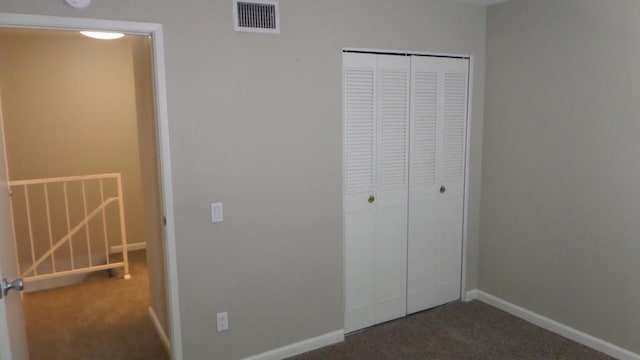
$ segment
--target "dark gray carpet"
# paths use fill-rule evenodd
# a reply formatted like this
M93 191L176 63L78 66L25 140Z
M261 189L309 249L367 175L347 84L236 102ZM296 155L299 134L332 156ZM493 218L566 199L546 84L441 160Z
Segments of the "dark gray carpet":
M157 360L168 360L169 356L160 340L148 314L149 298L149 289L145 259L145 251L137 251L129 253L131 280L123 280L121 272L110 278L108 271L92 273L85 282L71 286L25 294L23 300L30 356L31 360Z
M365 359L369 360L386 359L441 359L461 360L468 359L481 360L516 359L521 360L534 359L585 360L608 359L612 358L524 321L509 314L478 301L466 303L456 302L367 329L347 336L345 342L304 354L291 358L296 360L335 359Z

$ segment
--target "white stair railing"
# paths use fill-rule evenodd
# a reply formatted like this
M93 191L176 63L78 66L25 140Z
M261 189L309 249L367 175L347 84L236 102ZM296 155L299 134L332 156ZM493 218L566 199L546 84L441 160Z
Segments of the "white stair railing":
M26 282L55 278L109 269L124 268L124 279L130 279L128 259L121 173L102 174L13 181L8 181L11 192L11 205L18 270ZM117 207L117 223L119 223L119 242L122 248L122 261L111 261L110 246L116 245L110 240L109 231L115 222L108 223L107 211L111 204ZM111 182L115 182L115 194L105 198L105 188ZM98 204L89 212L89 195L99 199ZM71 228L73 210L83 217ZM52 216L52 208L57 209L56 215L64 208L64 216ZM29 196L31 192L38 192L38 202ZM54 233L64 233L54 244ZM75 196L69 194L71 186L77 190ZM96 221L100 226L101 234L96 234ZM68 254L62 253L64 245L68 245ZM86 246L86 251L78 250L79 245ZM92 192L87 189L90 184L94 185ZM95 245L104 246L104 253Z

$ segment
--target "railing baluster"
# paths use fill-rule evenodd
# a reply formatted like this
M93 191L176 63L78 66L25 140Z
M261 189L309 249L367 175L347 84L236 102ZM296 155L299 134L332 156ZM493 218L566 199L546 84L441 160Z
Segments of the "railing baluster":
M92 258L91 247L90 236L89 227L89 223L88 221L85 225L85 231L87 243L87 247L89 263L89 267L93 266L92 265ZM83 202L84 218L86 219L88 215L87 210L86 193L85 186L85 182L83 179L81 183L82 185L82 192Z
M108 269L124 268L124 279L130 279L123 197L123 191L121 174L117 173L92 175L9 181L10 193L14 188L22 186L24 190L24 198L32 263L21 274L27 282ZM36 248L37 242L34 232L34 216L30 200L29 185L43 185L49 242L49 249L37 257L39 252ZM110 250L109 233L114 231L108 229L106 209L112 202L118 202L121 240L122 244L122 261L111 261ZM57 198L50 195L49 187L51 183L62 184L65 216L67 233L58 239L53 239L55 224L51 213L57 209L54 202ZM104 249L107 263L103 265L94 265L92 249L92 231L90 221L101 214L104 242ZM81 187L84 218L72 227L71 210L76 205L69 203L77 198L70 199L70 191L68 183L79 183ZM75 251L73 247L73 236L83 231L85 232L89 266L81 264L76 267ZM87 191L93 191L87 188L87 181L99 180L100 204L93 209L88 209L89 201ZM65 262L64 269L58 270L59 266L55 253L68 242L71 269L67 270ZM117 190L117 196L105 197L105 183L112 180L116 182ZM37 270L44 262L51 261L52 272L47 271L40 275ZM15 235L14 205L12 198L11 207L12 224ZM15 258L19 259L17 240L14 235L16 246ZM18 264L19 272L22 267ZM93 239L97 236L94 232Z
M18 273L22 278L24 275L21 269L22 267L20 263L19 250L18 243L16 235L15 219L14 214L14 207L13 200L14 202L13 194L13 190L12 185L9 184L9 189L10 203L9 201L10 208L12 231L14 243L14 251Z
M101 212L102 212L103 231L104 235L105 250L106 262L108 264L110 263L108 237L106 221L106 209L103 208ZM100 188L101 204L103 204L105 200L104 201L103 179L100 179Z
M51 250L53 247L53 243L52 232L51 221L50 208L48 192L48 185L46 182L44 185L43 183L44 191L47 222L50 247ZM56 273L55 251L51 255L51 261L53 272L54 273Z
M48 251L41 256L29 269L25 271L26 274L30 273L33 269L49 257L51 253L52 253L58 249L67 242L78 232L86 226L100 211L113 202L117 202L117 197L108 198L106 202L95 209L83 220L77 225L67 234L57 241L53 248Z
M67 233L68 235L71 231L70 220L70 215L68 203L67 182L68 181L64 181L63 184L64 195L65 205L66 217L67 229ZM70 255L71 263L71 267L73 271L75 268L73 245L72 246L73 241L72 237L68 239Z
M117 180L118 200L119 208L120 224L121 232L122 250L124 266L124 278L129 280L130 276L129 272L128 255L126 232L124 212L123 197L122 185L121 174L117 173Z
M24 185L25 199L26 210L29 236L31 248L32 264L34 264L36 260L35 256L35 252L33 236L32 224L30 208L29 199L28 185ZM37 268L33 268L34 274L35 277L37 274Z

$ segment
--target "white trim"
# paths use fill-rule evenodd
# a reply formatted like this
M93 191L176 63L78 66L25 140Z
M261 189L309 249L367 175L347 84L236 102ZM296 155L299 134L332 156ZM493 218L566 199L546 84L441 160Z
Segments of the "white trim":
M6 140L4 118L3 119L2 97L2 93L0 88L0 125L1 139L3 147L2 149L3 153L3 158L5 169L6 180L8 184L10 179L10 175L9 171ZM14 248L15 257L16 261L16 274L21 274L20 263L17 259L19 260L17 243L14 216L14 212L13 208L12 201L9 201L10 215L10 219L11 223ZM11 188L7 185L8 195L11 196L12 194ZM5 179L0 179L1 180L5 180Z
M169 125L167 105L167 96L164 51L163 29L161 24L95 19L0 13L0 27L38 28L45 29L76 30L92 30L115 31L133 34L144 34L151 35L153 50L153 77L155 89L156 118L158 133L158 148L162 202L166 223L164 230L165 239L165 268L167 275L167 292L172 356L172 360L183 360L180 315L177 267L177 258L173 203L170 151L169 146Z
M323 347L344 341L344 333L343 329L335 331L288 345L262 353L245 358L242 360L277 360L297 355Z
M466 54L458 54L437 52L423 51L394 50L384 49L365 48L349 47L343 47L342 50L344 52L359 52L372 53L405 55L433 56L434 57L450 57L459 58L470 59L471 56Z
M148 312L152 322L159 336L161 341L169 353L171 353L171 348L169 339L158 319L156 314L152 307L150 307L152 306L148 307Z
M346 184L345 180L346 168L346 149L344 145L346 143L345 110L345 104L344 100L346 91L345 81L344 56L344 52L340 52L340 75L341 79L340 88L340 102L341 120L340 124L341 138L341 171L340 176L341 186L340 213L341 217L342 237L342 287L343 291L342 294L343 306L342 304L343 328L346 324L346 319L345 315L346 311L346 299L347 287L345 279L347 262L346 255L346 237L345 224L346 220L344 208L344 196L346 192Z
M478 289L474 289L472 290L466 291L465 294L463 301L467 302L475 300L477 300L479 295L478 296L479 291Z
M107 20L99 19L75 18L39 15L13 14L9 13L0 13L0 27L45 29L78 31L82 29L91 30L104 30L120 32L131 34L149 34L153 35L159 27L162 28L160 24L136 22Z
M128 243L127 246L127 250L130 251L134 251L139 250L146 249L146 242L137 242L135 243ZM110 246L109 250L109 254L122 253L122 250L123 246L121 245L113 245L115 246Z
M461 274L460 298L462 301L466 301L467 274L467 263L468 259L467 254L468 235L469 199L469 186L471 150L472 121L473 91L473 79L474 73L473 69L474 63L474 59L473 55L469 55L468 72L467 95L467 107L465 156L464 187L463 210L463 224Z
M480 290L470 290L467 295L469 298L469 293L475 293L475 296L478 300L502 310L526 321L567 338L621 360L640 360L640 354L634 353L611 343L578 330L536 313Z
M160 159L160 173L161 191L165 221L164 233L165 247L165 263L168 285L167 290L168 304L171 347L171 360L183 360L180 310L179 301L179 293L177 267L177 255L175 229L173 196L169 139L169 121L167 103L167 97L166 78L164 58L164 43L162 26L158 25L157 31L153 34L154 72L154 78L156 102L156 116L158 124L158 144Z

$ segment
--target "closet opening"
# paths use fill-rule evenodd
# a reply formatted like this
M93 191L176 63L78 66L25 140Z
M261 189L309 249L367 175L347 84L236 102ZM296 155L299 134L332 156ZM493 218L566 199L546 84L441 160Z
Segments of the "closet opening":
M355 49L344 49L343 54L343 190L345 295L345 332L350 332L461 299L463 295L465 255L468 139L470 57L447 54L433 54L416 52Z

